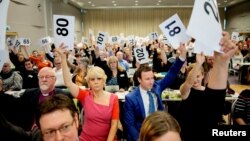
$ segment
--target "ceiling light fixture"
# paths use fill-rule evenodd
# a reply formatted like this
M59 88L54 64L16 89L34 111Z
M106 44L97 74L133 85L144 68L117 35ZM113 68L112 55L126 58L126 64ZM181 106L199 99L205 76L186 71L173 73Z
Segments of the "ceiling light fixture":
M115 1L112 1L112 3L115 3Z
M95 7L94 3L93 5L92 3L92 7Z
M88 3L91 4L93 2L89 1Z

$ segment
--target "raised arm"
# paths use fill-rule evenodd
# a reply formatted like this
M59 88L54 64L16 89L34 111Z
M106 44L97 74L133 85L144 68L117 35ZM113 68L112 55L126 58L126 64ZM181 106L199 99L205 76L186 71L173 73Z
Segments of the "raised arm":
M30 55L27 49L27 46L21 46L21 47L24 51L24 53L23 54L26 59L28 59Z
M201 68L203 63L205 59L205 56L202 54L196 54L196 62L194 66L190 72L189 73L186 80L180 87L181 96L183 100L188 98L190 91L190 90L196 79L197 75L201 69L199 68Z
M160 42L159 45L160 43L159 47L161 51L161 56L162 62L165 66L167 63L167 58L164 48L164 43Z
M162 91L168 87L173 83L177 76L179 72L185 61L186 57L186 49L184 45L185 44L181 44L179 48L179 49L181 53L180 55L176 60L171 66L164 78L157 81L154 83L158 83L160 87L159 92L157 93L162 93Z
M77 97L79 92L79 86L78 86L74 83L72 82L70 73L69 69L67 65L67 59L66 54L67 52L65 48L66 48L64 44L63 43L59 46L58 51L62 59L62 65L63 77L65 85L66 85L73 97Z
M222 35L223 36L220 42L221 48L222 53L215 52L214 56L215 60L213 67L211 70L210 75L211 76L208 83L208 87L212 89L226 89L227 85L228 73L228 68L230 60L230 58L234 55L237 50L237 46L230 40L230 36L228 32L223 32Z

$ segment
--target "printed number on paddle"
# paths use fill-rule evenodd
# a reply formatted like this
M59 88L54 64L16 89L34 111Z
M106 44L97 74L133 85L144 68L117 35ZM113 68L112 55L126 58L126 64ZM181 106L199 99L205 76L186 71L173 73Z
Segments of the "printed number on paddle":
M169 34L170 36L174 36L179 33L181 32L181 28L178 26L173 27L172 25L173 25L177 22L175 20L173 21L164 27L169 30ZM174 28L171 28L172 27Z
M138 48L137 50L136 48L137 57L140 62L142 60L145 59L144 52L143 53L143 48Z
M206 2L204 4L204 9L207 15L211 14L209 13L212 12L215 19L219 24L219 18L218 13L213 7L211 4L212 3ZM216 7L214 3L215 2L212 2L214 6L215 7Z
M57 35L67 36L68 35L68 31L67 27L69 24L68 20L63 18L60 18L56 20L57 27L58 26L59 26L56 30Z

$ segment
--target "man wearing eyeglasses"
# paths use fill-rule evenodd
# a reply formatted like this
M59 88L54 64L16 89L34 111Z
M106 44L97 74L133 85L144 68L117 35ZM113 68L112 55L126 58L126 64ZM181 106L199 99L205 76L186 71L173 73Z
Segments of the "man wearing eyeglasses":
M79 123L78 112L72 100L66 96L61 94L59 94L52 97L47 98L44 102L40 104L38 109L39 109L36 115L37 123L38 127L40 127L41 133L44 141L62 141L60 140L69 141L77 141L78 139L78 131Z
M39 104L38 109L36 113L36 122L39 128L35 128L32 132L28 132L19 127L17 127L7 121L0 112L0 129L1 133L0 136L0 140L4 140L27 141L63 141L79 141L78 136L78 130L79 124L78 111L74 103L69 97L62 94L58 94L51 97L46 98L43 102Z
M16 125L19 126L28 131L31 130L34 125L34 114L37 109L36 108L38 104L38 103L43 102L46 97L50 96L54 96L54 95L59 93L67 95L70 97L72 96L68 93L60 89L56 88L55 89L56 76L54 71L49 67L44 67L39 71L38 76L39 84L39 88L29 89L27 89L21 97L20 99L21 103L21 108L20 108L23 114L18 117L19 121L23 121L19 124Z

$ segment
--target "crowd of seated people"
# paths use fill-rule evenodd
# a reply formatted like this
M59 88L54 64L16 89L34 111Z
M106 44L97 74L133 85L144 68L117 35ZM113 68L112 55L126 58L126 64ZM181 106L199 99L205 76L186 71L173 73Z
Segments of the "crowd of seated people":
M137 45L112 43L107 43L105 49L100 50L92 40L87 44L82 44L75 45L74 50L67 50L63 43L58 47L54 47L50 50L40 52L35 49L30 56L25 45L19 49L11 48L9 54L14 68L12 69L10 62L5 62L1 72L0 86L0 107L1 117L11 123L8 127L17 127L22 129L29 134L36 129L41 129L41 133L45 133L44 138L47 136L52 137L54 133L62 134L64 130L61 126L50 132L43 132L44 125L40 125L44 116L40 116L40 124L37 125L36 112L40 110L39 105L51 97L61 94L65 95L71 99L76 99L81 104L80 109L82 113L76 117L83 121L78 121L73 114L74 121L69 126L73 125L80 127L79 132L80 140L86 141L91 139L112 141L120 138L116 134L119 123L122 122L124 134L128 141L138 140L140 131L144 120L157 110L164 111L161 94L166 88L181 89L182 103L187 110L180 110L178 114L184 116L176 119L180 126L184 130L174 129L183 138L192 140L194 138L187 135L193 135L195 130L186 130L197 127L202 132L211 127L215 127L218 123L222 113L227 85L228 64L235 54L237 46L229 39L229 33L223 33L223 37L221 42L221 46L228 49L224 50L224 54L215 53L215 57L206 57L196 54L197 60L187 59L188 54L186 44L181 44L177 50L174 50L160 40L144 42L148 52L151 65L147 64L139 64L133 55L133 50ZM112 92L105 91L105 86L112 86L114 85L119 86L118 92L131 91L125 97L124 105L119 105L118 97ZM215 97L213 93L220 93L214 106L208 107L205 98L211 98ZM19 99L5 93L10 90L20 90L25 89ZM190 117L195 116L197 120L203 119L205 127L198 125L193 126L193 121ZM208 112L202 115L196 114L200 112L196 107L198 104ZM128 73L131 68L135 69L135 66L137 66L133 79L128 77ZM156 78L154 74L164 72L163 78ZM191 72L188 68L195 61L198 66L194 66ZM239 46L238 54L246 49ZM6 106L8 103L13 104L15 108ZM240 109L236 113L237 117L241 116ZM194 115L185 115L190 110ZM198 70L204 66L205 72ZM250 53L247 53L244 59L246 60ZM217 72L224 73L218 76ZM0 123L0 132L3 126ZM241 95L244 97L248 91ZM135 89L128 89L133 86Z

